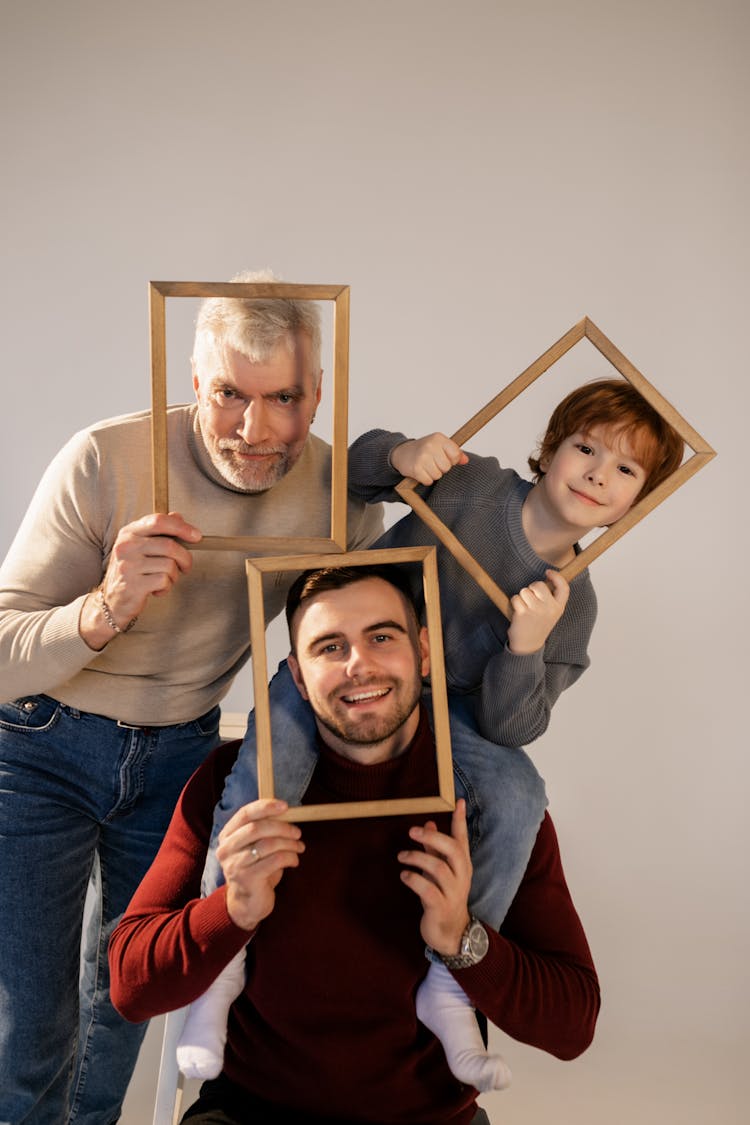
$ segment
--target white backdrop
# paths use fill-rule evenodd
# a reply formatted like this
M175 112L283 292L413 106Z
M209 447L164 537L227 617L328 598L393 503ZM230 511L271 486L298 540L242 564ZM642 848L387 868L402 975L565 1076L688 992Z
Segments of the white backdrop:
M530 1125L550 1116L561 1125L691 1125L745 1121L746 1052L749 1040L747 838L743 812L750 775L741 712L748 582L744 450L747 412L748 5L741 0L511 0L378 0L277 0L153 1L29 0L2 6L3 244L3 437L0 554L5 552L45 464L70 433L96 419L148 405L146 282L150 279L224 280L239 269L270 266L286 280L352 284L351 435L377 424L416 433L454 429L586 313L719 451L719 457L597 563L593 571L601 606L589 673L557 706L549 733L531 749L547 782L571 886L601 972L603 1007L595 1044L581 1060L564 1064L510 1041L501 1044L516 1074L510 1091L483 1099L494 1122ZM521 466L545 420L531 400L469 445ZM152 1028L126 1107L125 1125L149 1120L157 1036ZM169 390L177 400L187 395L187 366L176 348ZM570 377L589 378L590 345L580 344ZM230 710L245 710L249 696L244 679L227 701Z

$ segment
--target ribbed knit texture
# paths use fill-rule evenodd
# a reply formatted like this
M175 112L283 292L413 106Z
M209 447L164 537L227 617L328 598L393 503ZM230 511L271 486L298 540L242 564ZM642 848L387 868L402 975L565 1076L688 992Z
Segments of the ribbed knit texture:
M225 1074L255 1097L290 1110L298 1108L332 1121L426 1125L466 1124L473 1114L473 1094L450 1075L439 1043L416 1018L414 993L427 968L420 931L420 900L399 880L398 850L410 845L407 827L428 817L398 817L304 823L301 827L306 848L298 868L284 872L273 913L261 923L250 944L248 985L230 1013ZM160 853L110 943L114 1002L129 1019L142 1019L193 1000L248 939L226 915L223 891L197 899L213 804L237 750L223 747L198 771L184 793ZM598 1010L598 986L588 947L564 880L551 821L545 819L524 881L500 933L491 933L491 948L481 965L455 974L476 1005L512 1035L566 1058L581 1052L590 1042ZM423 714L415 741L404 756L375 767L357 766L323 748L306 802L414 795L435 791L435 748ZM435 817L445 831L448 817Z
M590 663L587 648L596 617L596 599L587 570L573 580L566 610L541 651L527 655L513 654L507 646L508 621L476 583L415 513L409 513L385 533L376 546L396 547L436 544L447 677L450 690L477 695L477 717L482 735L491 741L509 746L526 745L545 732L553 706L562 691L577 680ZM533 551L522 529L521 514L524 499L533 485L510 469L502 469L495 458L470 455L468 465L456 466L423 493L426 503L509 597L536 580L543 579L549 565ZM370 503L401 500L393 488L401 478L388 461L391 450L406 439L403 434L374 430L355 440L349 451L349 495ZM414 590L421 597L421 583Z
M75 708L138 724L162 725L194 719L218 703L249 654L248 600L243 552L194 551L192 571L179 579L167 597L149 599L135 627L126 635L116 636L100 654L93 654L77 632L84 596L100 582L120 527L152 511L150 417L146 412L104 421L76 435L54 459L44 476L0 572L0 697L6 701L42 691ZM271 536L328 536L330 532L330 446L311 435L295 468L271 489L259 494L244 494L225 483L212 465L200 435L196 407L181 406L168 410L169 504L205 534ZM379 512L369 513L362 502L350 504L348 529L351 547L368 546L383 528ZM267 621L281 611L292 575L269 578L265 603ZM282 546L265 554L285 553Z

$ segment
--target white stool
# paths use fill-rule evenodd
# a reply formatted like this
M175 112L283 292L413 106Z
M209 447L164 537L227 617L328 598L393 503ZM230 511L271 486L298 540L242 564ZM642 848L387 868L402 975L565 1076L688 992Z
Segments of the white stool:
M166 1014L164 1028L153 1121L152 1125L176 1125L180 1118L184 1078L178 1067L176 1057L176 1048L186 1020L187 1007Z

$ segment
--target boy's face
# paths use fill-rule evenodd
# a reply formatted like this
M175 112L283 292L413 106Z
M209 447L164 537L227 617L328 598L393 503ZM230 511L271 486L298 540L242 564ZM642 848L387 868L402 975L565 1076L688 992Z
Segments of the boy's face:
M540 462L545 474L537 486L543 490L549 508L563 523L582 532L614 524L633 504L647 481L647 472L635 456L631 445L625 436L603 426L594 426L584 432L574 433L565 438L552 457Z

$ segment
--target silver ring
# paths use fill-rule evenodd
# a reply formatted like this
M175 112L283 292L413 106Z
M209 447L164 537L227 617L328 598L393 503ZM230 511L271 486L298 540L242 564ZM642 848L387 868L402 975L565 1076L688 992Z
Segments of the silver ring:
M250 853L254 861L258 861L260 858L260 854L257 846L253 845L250 850Z

